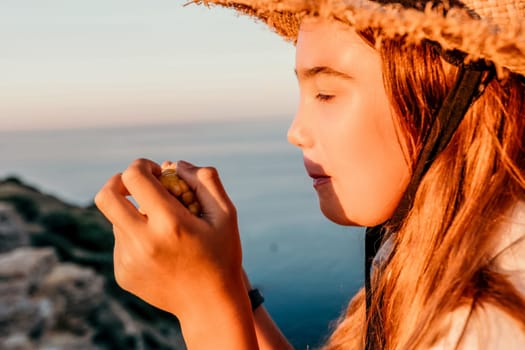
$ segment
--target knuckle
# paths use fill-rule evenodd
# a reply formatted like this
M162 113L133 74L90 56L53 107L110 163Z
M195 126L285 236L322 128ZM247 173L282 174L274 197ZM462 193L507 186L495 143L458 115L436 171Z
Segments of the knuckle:
M149 162L147 159L143 158L140 158L136 159L131 163L129 167L131 167L142 168L146 166Z
M214 167L203 167L198 170L197 174L198 178L202 181L207 181L211 180L216 181L219 177L217 169Z
M180 230L179 223L177 219L171 215L166 215L164 219L159 222L157 227L155 231L161 236L166 234L169 233L175 233L175 234L174 238L178 236L176 235Z
M237 221L237 211L234 205L225 205L224 210L224 223L230 224L238 222Z
M231 217L236 218L237 216L237 208L232 204L234 203L229 202L229 204L227 206L227 214Z
M135 183L139 182L140 180L143 176L143 172L141 167L131 165L131 166L126 169L122 174L122 182L127 185L132 185Z

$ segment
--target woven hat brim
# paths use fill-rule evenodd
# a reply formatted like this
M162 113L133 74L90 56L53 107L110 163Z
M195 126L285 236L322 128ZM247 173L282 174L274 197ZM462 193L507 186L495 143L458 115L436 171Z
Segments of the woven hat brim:
M241 14L247 15L264 23L286 40L296 42L301 21L306 16L315 16L336 19L346 23L358 30L369 28L381 28L382 37L404 36L409 43L416 43L426 39L439 43L444 50L459 50L468 54L466 61L484 59L494 63L499 75L504 75L508 70L525 76L525 18L518 16L509 19L503 28L486 19L481 20L473 18L467 11L451 8L444 17L442 11L427 6L424 11L403 7L397 4L380 4L372 1L358 0L196 0L190 2L209 6L216 5L233 9Z

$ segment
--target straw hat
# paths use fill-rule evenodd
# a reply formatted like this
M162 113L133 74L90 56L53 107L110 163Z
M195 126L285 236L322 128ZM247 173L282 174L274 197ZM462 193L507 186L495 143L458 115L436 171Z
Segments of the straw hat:
M296 42L300 23L305 16L316 16L336 19L349 24L358 30L368 28L381 28L381 37L386 38L401 35L409 42L419 42L424 39L439 43L443 50L458 50L467 54L466 61L482 59L493 62L500 77L510 70L525 76L525 0L448 0L443 1L409 0L392 1L388 0L371 1L367 0L190 0L191 3L228 7L265 23L286 40Z

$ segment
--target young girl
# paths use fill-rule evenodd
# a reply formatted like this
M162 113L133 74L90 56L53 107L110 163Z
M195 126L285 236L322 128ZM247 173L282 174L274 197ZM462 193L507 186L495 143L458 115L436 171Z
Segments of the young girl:
M297 113L288 133L289 141L303 150L306 171L312 178L323 214L338 224L367 226L365 272L367 277L364 288L355 296L322 349L525 349L525 0L431 1L398 1L223 0L195 1L223 5L257 18L296 45L296 73L301 92ZM126 171L111 178L95 199L98 206L115 226L115 272L119 285L154 305L178 316L189 349L291 349L244 276L235 208L225 192L216 171L210 167L197 167L180 160L176 170L195 192L204 210L200 217L193 216L159 183L160 166L148 160L136 160ZM140 206L140 211L125 198L130 194Z

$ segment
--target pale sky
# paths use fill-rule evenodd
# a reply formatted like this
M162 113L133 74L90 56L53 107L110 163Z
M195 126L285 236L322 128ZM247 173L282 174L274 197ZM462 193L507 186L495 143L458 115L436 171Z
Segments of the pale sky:
M297 86L294 74L294 47L262 25L244 17L239 17L231 11L194 5L183 7L185 0L0 0L0 100L1 130L37 128L56 128L146 123L161 123L191 119L270 117L292 117L297 101Z

